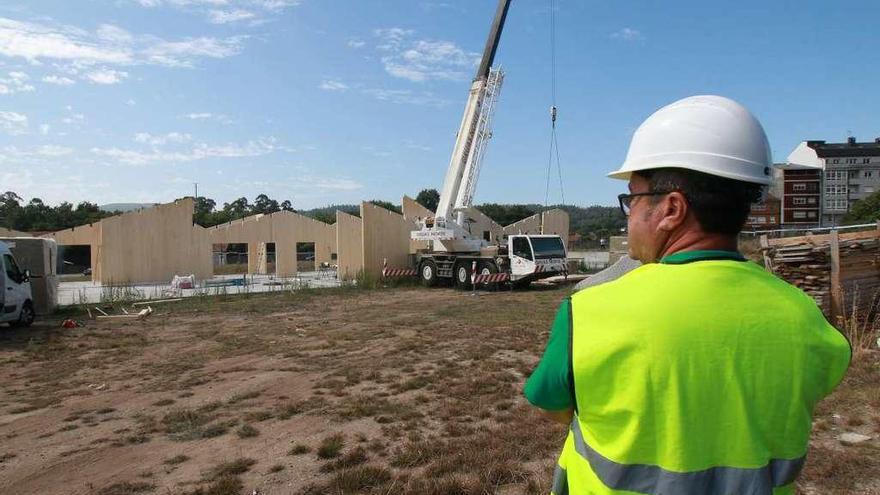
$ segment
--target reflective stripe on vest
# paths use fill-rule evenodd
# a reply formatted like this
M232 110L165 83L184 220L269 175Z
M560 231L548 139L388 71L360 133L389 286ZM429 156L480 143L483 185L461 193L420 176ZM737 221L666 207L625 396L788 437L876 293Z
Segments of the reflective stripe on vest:
M551 489L551 495L569 495L568 486L567 474L566 470L557 464L554 472L553 483Z
M658 466L642 464L621 464L607 459L590 447L584 440L577 417L571 422L571 432L574 438L575 451L588 461L594 473L609 488L653 495L667 494L686 495L725 494L754 495L770 495L774 487L780 487L793 483L804 465L805 457L789 460L773 459L766 466L755 468L715 467L695 472L676 472L665 470ZM556 491L557 480L554 475L554 494L567 493L567 483L563 483L564 491ZM566 472L557 465L557 473L561 470L564 477Z

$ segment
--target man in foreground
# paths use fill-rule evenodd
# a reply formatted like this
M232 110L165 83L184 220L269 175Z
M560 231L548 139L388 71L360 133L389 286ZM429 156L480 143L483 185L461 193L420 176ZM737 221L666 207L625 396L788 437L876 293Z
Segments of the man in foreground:
M620 207L628 217L629 255L644 264L617 279L579 291L561 304L544 357L525 387L526 398L557 421L571 425L553 481L552 494L604 494L725 495L790 494L806 457L814 405L833 390L845 374L851 354L847 341L825 318L808 295L750 263L737 250L737 237L754 202L771 179L769 145L760 123L740 104L718 96L697 96L675 102L650 116L635 133L624 165L609 176L629 181L629 193L619 195Z

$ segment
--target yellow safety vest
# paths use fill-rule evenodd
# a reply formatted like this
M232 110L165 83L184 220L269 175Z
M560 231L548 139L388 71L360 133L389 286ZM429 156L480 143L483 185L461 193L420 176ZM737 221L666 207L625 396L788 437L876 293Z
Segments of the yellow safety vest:
M558 463L552 494L753 495L790 494L807 454L813 407L840 382L848 366L852 352L844 336L829 324L810 297L749 261L715 260L676 264L648 264L615 281L580 291L572 297L572 370L577 411Z

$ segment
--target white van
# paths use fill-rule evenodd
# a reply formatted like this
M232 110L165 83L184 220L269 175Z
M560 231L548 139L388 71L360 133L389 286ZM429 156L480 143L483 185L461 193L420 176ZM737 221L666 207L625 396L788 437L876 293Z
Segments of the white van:
M33 323L35 316L34 306L29 278L29 272L20 268L8 246L4 242L0 242L0 311L0 323L8 323L12 326L29 326Z

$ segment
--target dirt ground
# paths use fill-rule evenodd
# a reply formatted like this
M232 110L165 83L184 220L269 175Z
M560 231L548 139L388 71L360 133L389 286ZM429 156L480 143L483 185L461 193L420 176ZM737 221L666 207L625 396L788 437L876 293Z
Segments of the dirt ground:
M411 494L545 494L566 429L540 418L522 399L521 387L543 350L556 306L571 288L471 295L446 289L397 288L366 291L345 288L195 299L155 307L156 313L147 321L119 323L87 322L85 328L58 329L59 317L39 322L32 329L0 329L0 494L252 494L398 493ZM880 358L870 353L855 365L842 387L818 408L814 439L801 487L802 494L880 493ZM846 446L836 439L845 430L874 437L858 445Z

